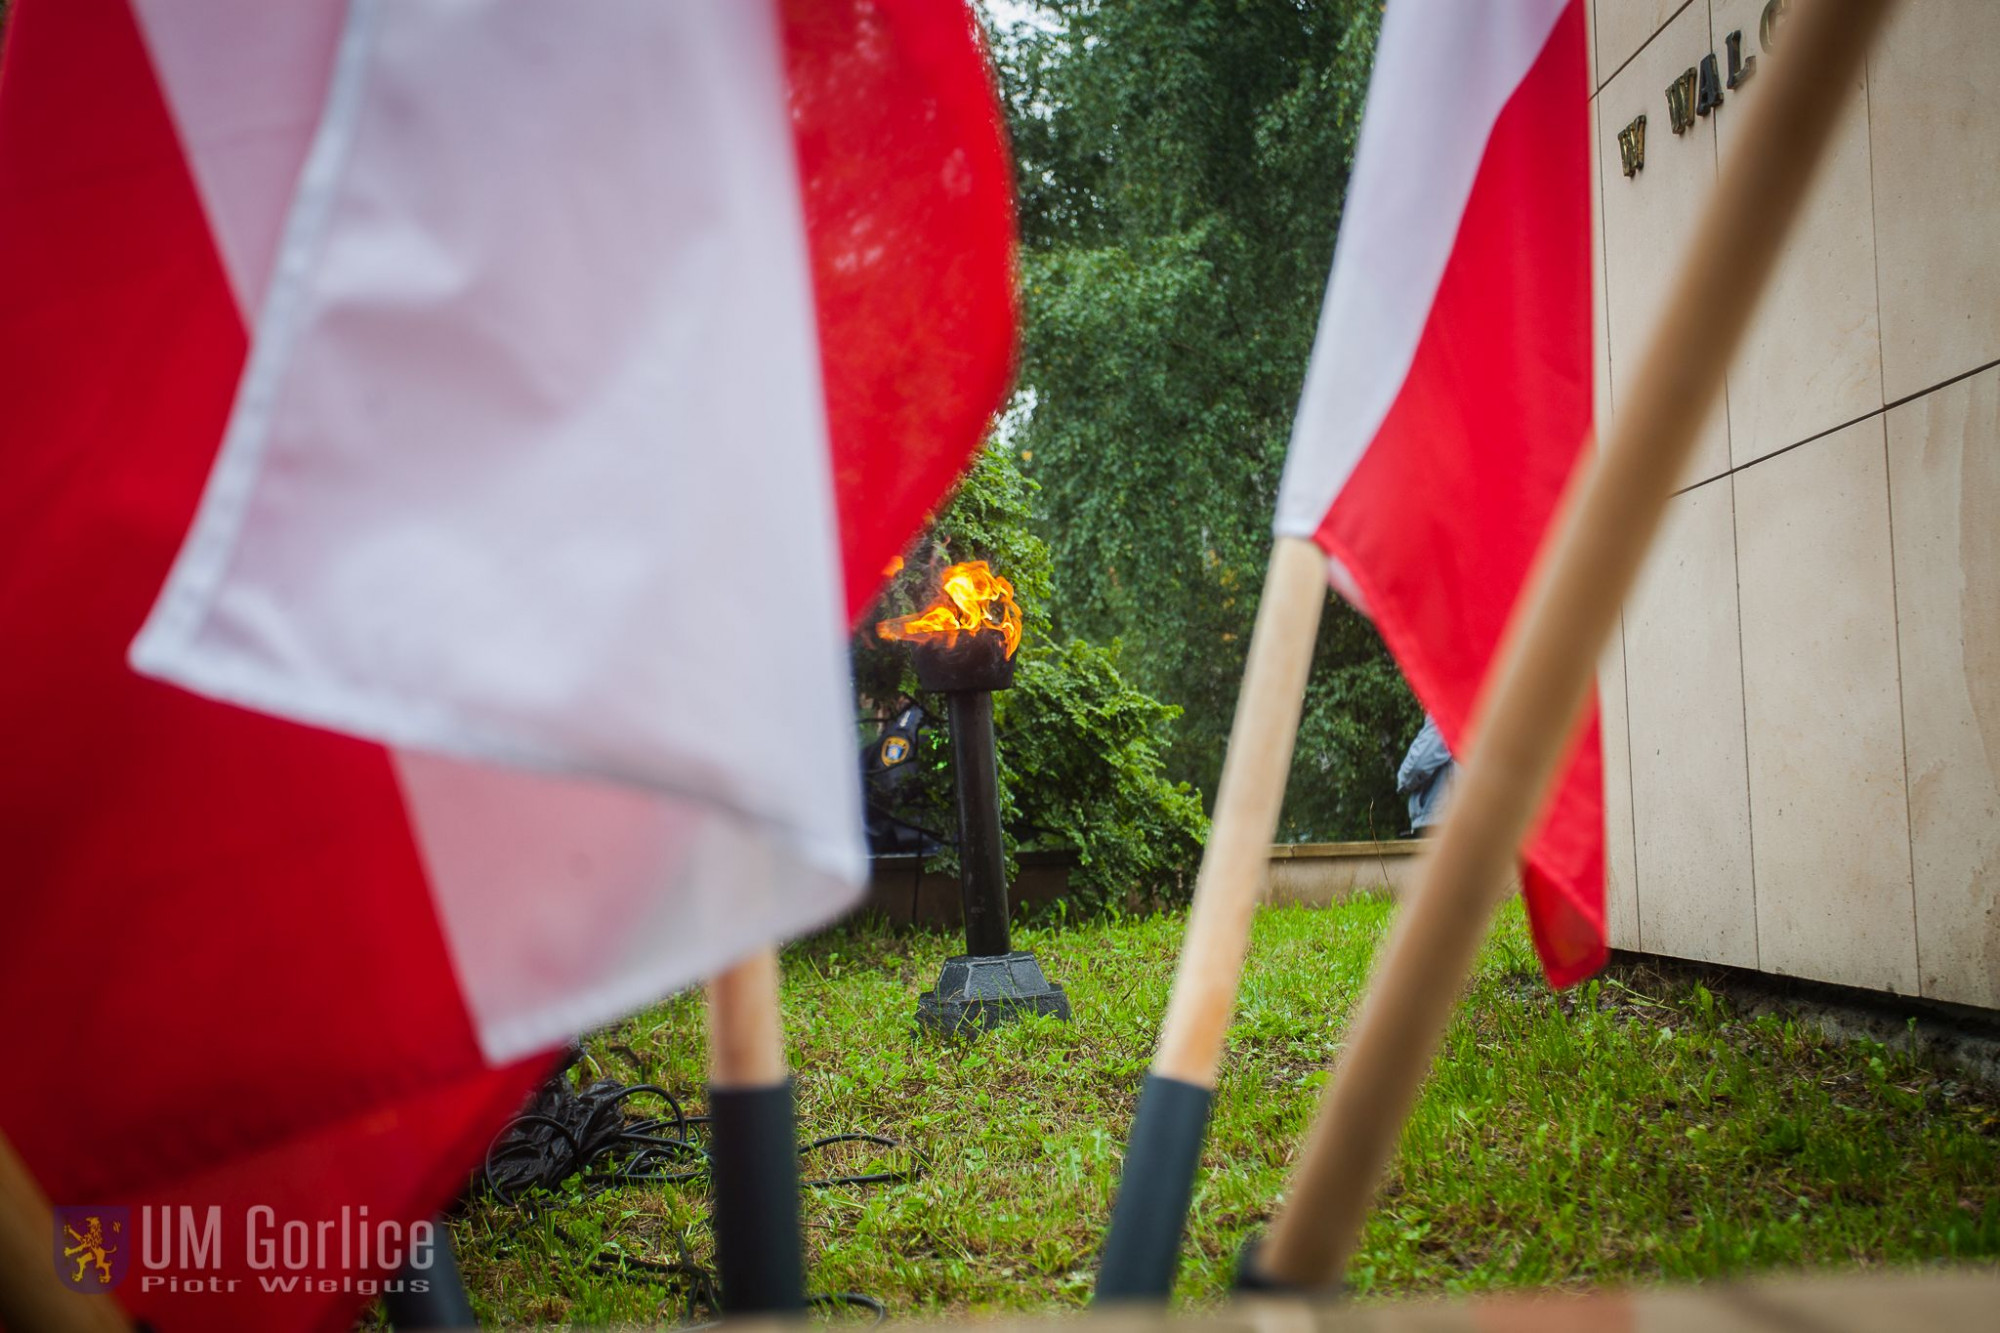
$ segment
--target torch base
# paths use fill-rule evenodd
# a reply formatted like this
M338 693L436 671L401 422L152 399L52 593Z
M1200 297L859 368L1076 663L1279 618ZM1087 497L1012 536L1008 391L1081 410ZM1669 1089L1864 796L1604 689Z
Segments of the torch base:
M1031 951L1017 951L995 956L954 955L945 962L936 988L919 996L916 1020L923 1029L949 1034L970 1027L989 1031L1026 1013L1049 1014L1066 1021L1071 1017L1070 1003L1061 985L1049 982Z

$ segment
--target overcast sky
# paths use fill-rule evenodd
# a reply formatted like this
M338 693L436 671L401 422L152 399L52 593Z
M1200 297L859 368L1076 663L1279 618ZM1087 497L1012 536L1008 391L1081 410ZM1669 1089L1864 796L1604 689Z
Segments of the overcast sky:
M1023 0L979 0L983 7L1004 26L1012 26L1024 21L1034 21L1037 17L1037 12L1033 5Z

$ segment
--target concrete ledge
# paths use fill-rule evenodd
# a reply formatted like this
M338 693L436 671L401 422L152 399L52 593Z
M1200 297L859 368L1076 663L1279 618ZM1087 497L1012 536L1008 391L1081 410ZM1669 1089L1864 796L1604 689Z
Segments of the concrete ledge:
M1399 841L1283 844L1272 847L1269 878L1261 901L1274 905L1328 906L1361 892L1386 890L1400 895L1412 882L1416 857L1425 844L1419 839ZM860 910L896 924L955 929L962 924L960 889L956 876L924 873L920 856L875 857L868 894ZM1017 918L1027 909L1066 897L1075 857L1061 852L1030 852L1018 856L1019 874L1009 891L1010 905Z
M951 929L961 928L963 917L960 883L956 875L923 872L923 858L915 854L872 858L869 891L858 911L880 917L895 925L919 925ZM1016 857L1019 873L1008 889L1010 915L1018 920L1026 910L1067 896L1070 873L1076 863L1073 855L1062 852L1026 852Z
M1389 841L1283 844L1272 847L1269 877L1262 902L1273 905L1329 906L1362 892L1386 890L1399 896L1413 884L1417 856L1426 846L1422 839Z

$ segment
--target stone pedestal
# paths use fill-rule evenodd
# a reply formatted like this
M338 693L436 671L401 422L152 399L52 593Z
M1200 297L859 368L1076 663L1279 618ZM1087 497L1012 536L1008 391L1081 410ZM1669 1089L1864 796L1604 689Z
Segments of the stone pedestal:
M1069 1002L1063 988L1047 979L1032 952L1015 951L995 956L957 955L946 960L936 987L920 995L916 1017L923 1028L949 1034L967 1024L988 1031L1023 1013L1051 1014L1066 1021L1070 1016Z

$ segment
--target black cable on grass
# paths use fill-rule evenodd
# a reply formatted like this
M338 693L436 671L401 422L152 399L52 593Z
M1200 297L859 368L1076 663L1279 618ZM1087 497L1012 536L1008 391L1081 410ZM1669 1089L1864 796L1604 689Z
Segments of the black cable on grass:
M578 1090L567 1074L585 1056L579 1045L534 1095L526 1109L503 1127L488 1150L481 1178L486 1193L533 1216L541 1207L536 1191L552 1194L570 1177L582 1178L586 1195L637 1183L677 1184L707 1175L711 1158L708 1147L696 1135L710 1117L687 1112L671 1091L652 1083L628 1085L603 1077ZM587 1263L591 1271L611 1276L634 1276L630 1270L688 1281L687 1319L720 1313L719 1291L714 1272L696 1262L684 1236L678 1262L597 1251ZM911 1165L902 1169L830 1175L800 1181L806 1189L912 1182L930 1169L922 1155L892 1136L868 1133L840 1133L819 1138L799 1147L800 1158L843 1143L863 1143L909 1153ZM884 1303L860 1292L810 1294L807 1304L822 1307L850 1306L872 1311L878 1324L887 1319ZM639 1116L626 1106L630 1098L652 1096L665 1102L671 1115ZM644 1074L645 1066L629 1048L619 1048Z
M684 1235L676 1238L682 1257L677 1262L623 1254L608 1257L601 1251L593 1257L588 1266L593 1273L629 1280L636 1275L630 1270L639 1270L637 1276L643 1281L649 1275L685 1281L688 1285L686 1302L683 1308L683 1324L690 1329L712 1327L721 1317L721 1299L715 1272L695 1262Z
M487 1192L502 1203L521 1204L536 1187L552 1191L572 1176L582 1176L591 1192L641 1182L677 1183L706 1174L709 1149L694 1136L694 1128L707 1124L707 1115L688 1115L670 1092L651 1084L628 1086L603 1078L578 1092L560 1073L538 1090L528 1110L505 1125L489 1149L482 1178ZM843 1143L864 1143L909 1153L913 1165L902 1169L832 1175L801 1180L804 1187L820 1188L908 1182L919 1178L929 1167L923 1156L891 1136L856 1132L824 1136L799 1147L800 1157ZM624 1119L623 1102L641 1093L662 1097L672 1109L672 1118Z
M668 1183L695 1178L706 1173L707 1150L690 1132L694 1123L671 1092L654 1084L628 1086L603 1078L578 1091L560 1071L537 1090L526 1111L506 1124L488 1150L482 1179L488 1193L504 1203L522 1203L535 1188L553 1190L572 1176L584 1177L591 1193L619 1185L650 1181ZM671 1117L629 1118L625 1102L640 1094L662 1098L671 1110Z
M869 1327L883 1324L887 1317L887 1307L881 1300L863 1293L854 1292L818 1293L807 1297L808 1306L831 1307L850 1306L870 1310L875 1316Z
M819 1149L842 1143L855 1142L874 1144L891 1149L900 1149L908 1153L913 1163L911 1167L901 1170L844 1175L802 1180L802 1186L810 1188L908 1182L919 1178L929 1166L928 1162L912 1148L889 1136L857 1132L824 1136L800 1147L799 1154L802 1158Z

